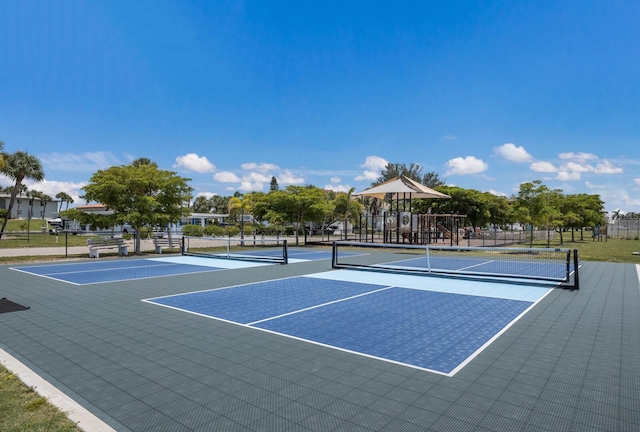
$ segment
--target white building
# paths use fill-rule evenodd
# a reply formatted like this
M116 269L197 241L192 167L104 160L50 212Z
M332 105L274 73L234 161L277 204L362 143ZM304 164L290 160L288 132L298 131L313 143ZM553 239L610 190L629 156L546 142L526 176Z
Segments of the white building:
M57 217L58 213L58 208L60 204L60 200L54 199L46 203L46 204L38 198L22 196L23 197L16 197L10 217L10 219L48 219ZM10 202L11 195L9 194L0 193L0 209L8 209Z

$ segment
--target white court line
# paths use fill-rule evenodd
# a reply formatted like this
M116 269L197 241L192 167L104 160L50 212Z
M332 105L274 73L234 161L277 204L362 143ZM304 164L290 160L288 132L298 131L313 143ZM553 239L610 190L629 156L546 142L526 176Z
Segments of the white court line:
M338 303L369 295L387 290L395 287L391 286L387 286L376 290L359 294L344 298L339 299L324 303L301 309L275 316L249 323L246 325L252 326L260 323L278 319L286 316L293 315L307 311Z
M118 267L95 269L83 270L60 272L54 272L42 276L57 275L73 274L88 273L97 273L95 272L103 273L110 272L116 270L116 271L129 270L133 270L137 269L144 268L143 266L129 266L127 267ZM174 263L167 264L154 266L155 267L165 267L177 265ZM36 274L35 272L31 274Z
M541 298L534 302L526 309L509 323L501 330L481 346L473 353L466 359L450 372L450 376L453 376L476 357L485 349L489 346L512 326L517 322L523 317L534 307L548 295L552 291L550 290L545 294Z
M73 285L80 286L84 284L80 284L73 282L71 282L66 280L48 276L49 275L43 275L26 271L21 269L15 268L9 268L12 270L24 273L33 276L41 277L60 282L68 283Z
M307 277L383 285L425 290L439 292L514 300L534 302L555 288L546 286L509 284L510 283L491 282L480 280L476 281L465 279L430 277L426 275L408 275L370 271L342 269L307 275Z
M0 348L0 363L19 378L23 383L29 387L34 389L36 393L45 398L53 405L65 413L70 420L76 423L79 428L84 431L97 432L118 432L74 400L61 391L53 385L10 354Z
M227 269L251 268L254 267L274 265L274 263L258 262L239 260L204 257L188 256L171 256L173 257L152 258L148 258L148 260L155 261L194 265L208 267L213 267Z

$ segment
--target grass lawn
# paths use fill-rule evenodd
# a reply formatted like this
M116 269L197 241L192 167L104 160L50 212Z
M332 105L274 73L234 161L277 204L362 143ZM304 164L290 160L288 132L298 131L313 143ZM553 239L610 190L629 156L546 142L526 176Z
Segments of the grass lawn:
M6 432L43 431L51 432L60 431L79 431L75 424L68 419L66 415L49 403L46 398L40 396L34 391L23 384L16 376L0 365L0 430Z
M614 262L621 263L633 263L640 264L640 255L634 255L633 252L640 252L640 240L608 239L600 241L594 241L590 238L585 240L572 242L565 239L565 243L561 244L557 240L550 242L550 247L559 247L571 249L577 249L580 260L585 261ZM534 242L534 247L547 247L547 241ZM528 244L523 246L528 247Z

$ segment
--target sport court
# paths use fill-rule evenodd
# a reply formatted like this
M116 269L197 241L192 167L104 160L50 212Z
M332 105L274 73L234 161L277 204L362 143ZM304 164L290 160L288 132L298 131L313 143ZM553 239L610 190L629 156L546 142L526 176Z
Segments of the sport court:
M583 430L633 430L640 417L639 379L637 373L639 295L636 265L586 262L582 266L580 291L553 289L453 375L429 372L423 369L277 333L141 301L195 292L228 291L274 281L299 278L336 277L327 259L279 265L268 265L80 285L0 266L2 295L30 308L24 311L0 314L0 347L16 357L119 431L144 432L148 431L251 430L334 431L357 430L533 430L538 431ZM381 279L384 273L349 270L355 283L418 289L398 283L399 274L390 282ZM449 279L415 276L430 281L431 293L437 294L436 285ZM119 264L133 259L129 258L111 260ZM339 277L340 285L350 279ZM509 289L526 287L509 284ZM365 304L371 307L367 291ZM374 280L361 280L364 274Z
M495 338L552 290L547 287L525 287L498 283L428 278L410 275L376 274L346 270L337 270L328 272L225 288L147 299L147 302L260 330L267 331L317 344L452 376Z
M242 259L236 259L232 256L216 258L213 254L210 258L195 257L187 255L140 259L118 260L108 260L59 264L31 265L12 268L18 271L78 285L83 285L160 277L175 276L197 273L248 268L269 265L269 263L254 260L265 256L265 251L257 251L243 254ZM289 261L293 263L317 260L331 260L331 252L324 250L308 250L297 248L289 249Z
M454 374L552 290L549 285L520 285L489 281L475 281L401 274L345 270L334 270L326 272L211 290L184 293L143 300L150 303L357 354L450 376ZM172 256L145 259L100 261L68 264L17 267L16 270L77 285L125 281L275 265L262 260L274 251L258 249L235 257L220 258L218 253L207 256ZM332 256L328 251L294 248L283 253L289 254L292 263L332 258L336 261L372 259L380 251L376 248L353 251L335 249ZM442 257L432 260L454 272L484 265L499 272L495 257L480 259ZM423 257L398 260L395 253L389 264L378 263L368 269L416 269L424 264ZM528 260L517 263L520 273L527 274L538 266ZM563 265L544 263L542 267L553 274ZM514 266L511 256L509 265Z

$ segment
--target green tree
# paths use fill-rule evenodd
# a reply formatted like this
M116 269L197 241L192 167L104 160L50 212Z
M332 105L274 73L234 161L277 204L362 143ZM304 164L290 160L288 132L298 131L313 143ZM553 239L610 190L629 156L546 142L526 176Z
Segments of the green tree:
M253 198L252 194L247 194L242 196L235 196L230 198L228 202L228 209L230 217L232 220L241 222L242 223L244 219L243 216L252 214L253 202Z
M203 195L198 195L200 196L197 196L193 203L193 207L192 208L194 213L210 213L211 211L211 206L209 198Z
M304 227L306 222L311 222L322 223L326 216L328 211L332 206L328 205L327 195L325 191L314 186L300 186L290 185L284 190L272 191L265 196L260 197L256 207L259 207L259 213L264 214L264 218L275 225L279 225L288 222L293 224L296 238L296 244L299 244L299 231Z
M404 175L404 176L421 183L422 177L422 173L421 175L422 168L419 164L411 163L408 167L404 164L394 163L388 163L382 171L380 176L377 178L376 182L371 185L374 186L396 178Z
M336 219L343 221L344 227L343 231L346 239L347 233L347 222L350 221L354 226L357 222L359 216L363 210L364 206L358 201L354 201L351 196L355 189L351 188L347 193L338 193L333 200L334 212L336 216Z
M549 209L548 202L549 188L543 184L539 179L532 182L521 183L517 197L515 198L516 214L519 222L525 223L530 225L530 247L533 247L533 232L535 226L547 226Z
M230 197L226 197L218 195L214 195L209 199L212 211L219 214L223 214L228 212L228 204Z
M104 170L100 170L93 174L88 184L82 189L86 192L83 197L88 202L95 202L105 204L113 213L109 215L74 215L81 217L81 221L87 223L94 223L101 228L128 223L135 231L135 253L140 253L140 235L142 227L151 226L164 226L170 223L178 222L182 216L188 214L188 208L187 204L192 190L188 183L189 179L179 177L175 172L158 169L158 165L145 158L141 158L128 165L114 166Z
M17 195L23 185L23 180L28 179L41 182L44 178L44 171L40 160L35 156L23 151L17 151L13 153L4 155L5 164L1 171L15 182L11 195L6 217L4 218L0 232L0 238L2 238L8 221L11 216L11 212Z
M62 207L66 202L66 206L65 209L68 210L69 203L70 204L74 202L74 201L72 197L68 194L64 192L60 192L54 196L60 200L60 208L59 206L58 212L62 212Z
M3 141L0 141L0 172L3 172L1 171L5 165L4 143Z
M270 183L270 191L274 191L279 190L279 186L277 180L275 176L272 176Z
M40 198L43 206L42 219L44 220L46 216L46 210L48 203L52 202L53 200L54 199L50 196L42 192Z
M245 215L251 215L253 207L253 198L252 194L247 194L242 196L235 196L229 199L228 204L228 208L230 217L234 220L240 222L240 235L243 240L244 236Z
M422 200L415 205L425 213L427 206L432 207L436 213L455 214L466 215L467 219L467 224L473 226L485 226L491 221L492 217L490 210L490 206L492 199L489 195L472 189L468 189L452 186L439 186L438 191L449 195L452 199L430 200Z
M30 219L34 218L34 213L33 206L34 208L35 199L37 199L42 200L43 194L41 191L34 190L30 190L32 191L27 192L27 196L29 199L29 204L28 219Z
M440 179L438 174L434 172L429 172L423 175L421 182L422 184L433 189L440 187L445 185L445 181L441 179Z

